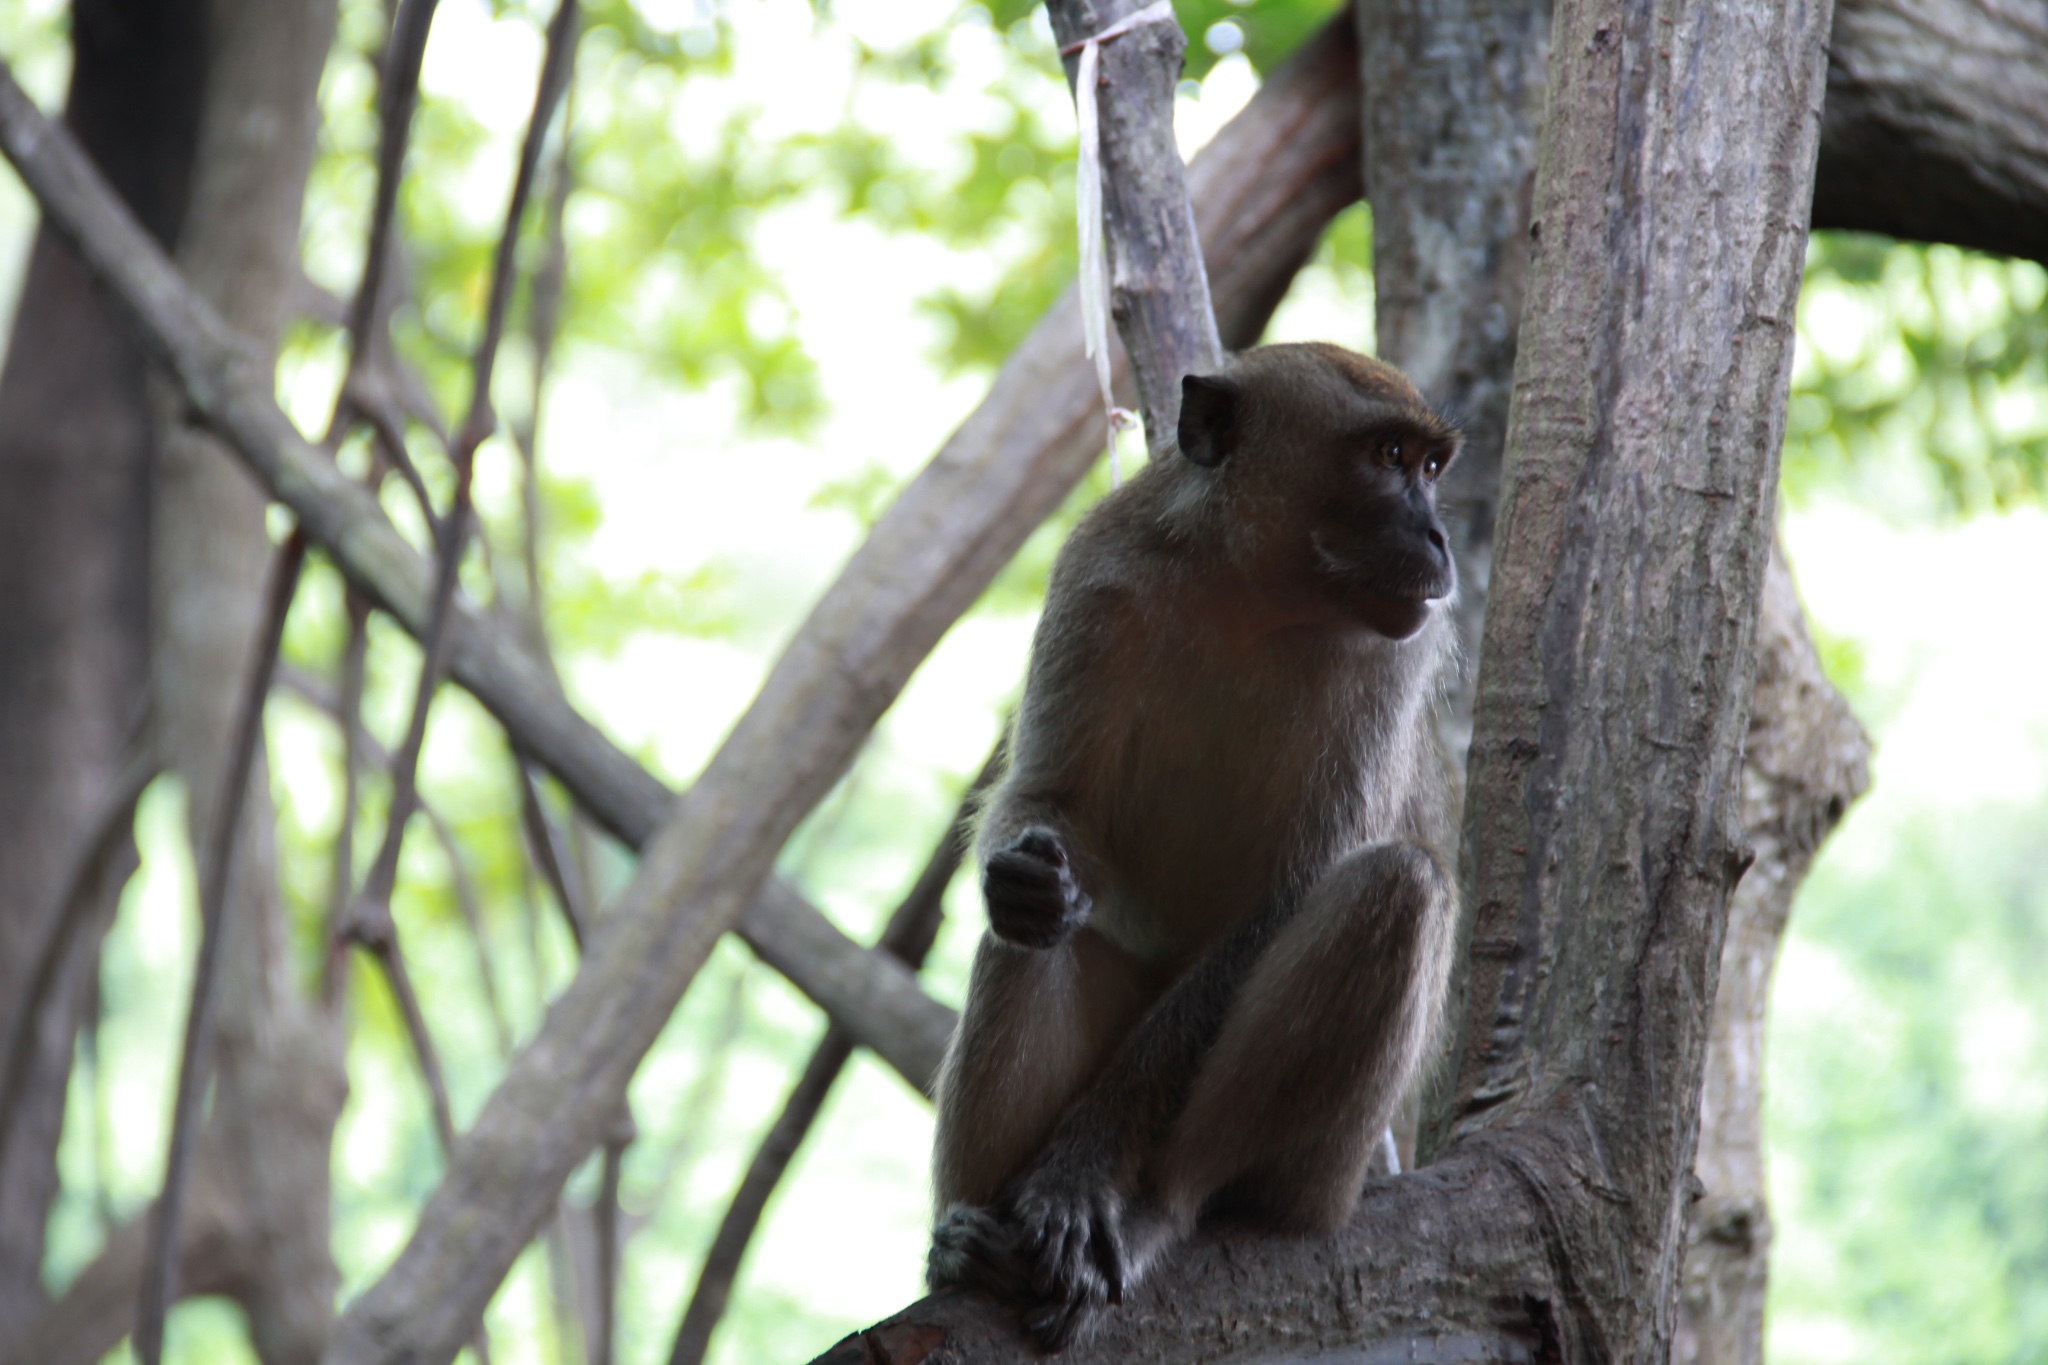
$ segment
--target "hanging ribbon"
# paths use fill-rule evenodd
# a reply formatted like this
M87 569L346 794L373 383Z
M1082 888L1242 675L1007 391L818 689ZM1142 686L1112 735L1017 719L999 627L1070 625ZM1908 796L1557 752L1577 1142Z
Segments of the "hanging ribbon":
M1144 25L1175 21L1171 0L1158 0L1086 39L1060 50L1063 57L1079 53L1075 90L1079 138L1077 197L1079 264L1079 291L1086 355L1093 361L1107 424L1107 442L1113 485L1120 485L1120 464L1116 442L1117 432L1137 426L1135 415L1113 403L1108 333L1110 282L1103 232L1103 184L1097 103L1100 45Z

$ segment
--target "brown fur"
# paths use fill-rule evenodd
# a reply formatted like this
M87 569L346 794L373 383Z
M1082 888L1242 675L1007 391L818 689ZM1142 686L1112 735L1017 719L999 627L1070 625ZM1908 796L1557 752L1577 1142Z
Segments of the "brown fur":
M987 806L979 838L995 919L1000 859L1032 830L1056 836L1074 892L1070 917L1041 947L983 938L966 1008L942 1075L934 1185L943 1219L933 1256L933 1279L1034 1286L1033 1328L1049 1346L1069 1340L1209 1206L1231 1206L1282 1229L1329 1230L1349 1216L1374 1142L1422 1061L1448 972L1452 890L1438 847L1442 791L1427 715L1453 644L1443 604L1413 605L1422 580L1447 590L1409 510L1400 532L1369 524L1381 505L1362 492L1360 443L1402 441L1409 461L1448 457L1457 437L1395 369L1331 345L1265 347L1238 357L1224 373L1231 452L1213 469L1168 456L1091 511L1060 555L1036 638L1007 774ZM1382 635L1389 609L1421 621L1405 640Z

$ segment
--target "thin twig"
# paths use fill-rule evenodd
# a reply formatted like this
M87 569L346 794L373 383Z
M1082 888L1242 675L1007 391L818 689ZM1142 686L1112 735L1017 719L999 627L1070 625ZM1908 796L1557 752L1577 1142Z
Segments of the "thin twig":
M522 422L514 424L513 438L522 462L522 545L526 592L525 610L536 647L552 668L552 656L546 641L541 555L541 518L538 443L545 386L554 350L567 269L565 210L573 184L572 140L576 93L572 79L564 95L564 110L544 213L542 260L530 279L528 322L532 366L527 409Z
M397 473L412 495L432 540L438 543L443 534L443 526L423 477L406 444L403 415L394 410L382 388L381 381L363 380L349 390L349 401L356 416L373 430L378 458ZM442 448L446 449L445 434L437 424L431 428Z
M417 769L432 701L446 667L448 623L455 596L472 507L474 456L492 425L490 385L511 294L512 271L519 229L530 193L548 120L565 77L573 51L577 0L563 0L551 25L533 115L526 132L517 175L496 252L484 330L474 358L471 403L452 454L457 477L452 506L444 520L429 623L422 645L424 655L408 728L392 770L393 790L384 838L349 918L387 917L405 830L417 804Z
M470 409L457 440L458 459L467 459L495 425L490 395L495 363L511 300L518 233L537 173L543 142L555 107L567 85L573 62L579 15L577 0L562 0L548 28L547 41L532 117L525 134L512 194L494 262L485 326L476 354Z
M421 810L447 862L458 908L468 929L475 952L479 977L500 1055L508 1058L514 1049L514 1037L505 1008L486 934L481 899L478 894L461 845L453 831L432 805L422 801Z
M377 323L410 128L418 100L419 73L438 0L401 0L393 20L379 77L380 129L377 183L362 275L348 311L349 363L335 415L348 400L350 383L367 359ZM330 422L330 431L340 423Z
M406 828L418 806L418 768L433 699L446 667L448 627L470 518L474 456L491 423L489 388L510 294L512 260L543 137L573 46L576 0L564 0L549 30L549 45L504 227L498 245L484 332L474 360L472 403L455 450L456 485L452 507L441 525L439 561L429 626L421 647L424 655L406 734L390 770L392 789L385 830L378 852L339 929L343 936L369 949L384 970L405 1017L428 1087L444 1152L453 1151L453 1128L440 1065L410 980L390 906Z
M741 1264L769 1200L816 1119L856 1045L850 1034L836 1024L829 1026L785 1102L784 1108L755 1154L716 1233L669 1354L669 1365L700 1365L728 1303ZM969 848L972 819L983 793L1002 771L1005 743L1000 739L972 784L914 886L892 914L877 946L916 970L922 966L943 920L943 898Z
M422 798L419 809L450 867L450 877L458 907L470 932L477 952L479 976L501 1055L511 1055L514 1037L495 967L485 941L481 902L459 837L434 805ZM354 729L355 767L387 767L391 757L374 736L360 728L360 675L350 687L348 655L344 655L344 688L338 695L315 678L289 664L279 664L275 684L332 719ZM341 896L349 892L348 874L337 867Z
M216 977L222 953L232 858L261 735L264 707L281 646L284 627L305 560L308 539L296 528L273 557L264 617L257 634L226 767L202 865L201 937L188 1012L163 1186L152 1217L134 1336L134 1350L142 1365L160 1365L165 1317L173 1292L179 1217L197 1139L197 1126L209 1076Z
M371 738L362 725L361 710L366 681L368 601L352 586L345 589L344 600L349 626L339 670L339 695L325 699L324 706L339 724L343 743L343 778L339 822L333 845L331 880L322 944L334 944L354 883L355 827L364 752ZM322 999L331 1008L341 999L341 959L329 948L323 950ZM307 689L290 682L297 671L287 666L280 669L279 681L305 696Z
M579 954L585 946L587 918L586 902L580 893L581 877L571 878L570 871L575 865L555 823L549 817L543 805L535 772L523 755L515 755L522 786L521 817L531 854L554 893Z
M86 836L60 887L48 933L10 1026L11 1047L0 1072L0 1153L4 1153L12 1134L11 1118L25 1112L23 1089L27 1084L40 1034L37 1023L43 1019L65 976L64 967L98 900L92 893L103 880L101 873L120 846L122 836L132 829L134 809L142 794L163 766L145 718L130 736L113 780L94 818L85 824Z
M629 1142L616 1136L606 1142L603 1150L601 1182L594 1211L596 1312L596 1331L591 1347L589 1365L612 1365L616 1322L618 1269L621 1249L619 1192L624 1152Z
M444 1155L454 1152L455 1131L446 1080L404 958L399 948L388 917L384 925L358 929L358 941L377 958L401 1012L429 1093L437 1137Z

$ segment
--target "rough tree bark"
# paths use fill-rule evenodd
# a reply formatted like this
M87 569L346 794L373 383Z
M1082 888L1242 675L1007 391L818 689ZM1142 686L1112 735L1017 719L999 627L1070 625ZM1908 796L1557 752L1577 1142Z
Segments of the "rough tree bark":
M338 1026L305 1009L286 950L268 782L259 762L240 840L229 915L242 932L231 936L221 995L218 1088L176 1274L182 1292L232 1294L244 1309L258 1354L269 1365L314 1360L331 1322L337 1279L327 1242L328 1139L345 1091ZM317 131L315 93L334 31L334 0L211 0L203 64L207 78L179 256L186 272L266 357L274 357L297 267L299 210ZM203 849L258 605L268 548L262 491L201 431L183 422L183 401L167 389L158 395L150 549L152 706L160 758L183 779L195 849ZM132 1320L143 1266L145 1216L112 1231L107 1246L50 1310L0 1341L0 1359L48 1365L87 1365L118 1343Z
M1460 570L1459 617L1469 663L1446 699L1440 729L1450 768L1462 784L1500 466L1527 255L1529 196L1549 25L1548 6L1533 0L1420 6L1390 2L1359 10L1367 182L1373 203L1379 349L1464 423L1468 443L1443 492ZM1819 667L1783 560L1774 552L1760 617L1759 665L1744 763L1744 830L1758 857L1732 899L1707 1060L1695 1173L1704 1192L1689 1231L1676 1356L1698 1364L1760 1360L1769 1235L1760 1128L1763 1019L1776 947L1794 895L1820 842L1864 784L1867 741ZM1860 18L1837 9L1834 45ZM1828 107L1844 94L1837 64ZM1436 1077L1439 1100L1451 1078Z
M99 944L135 855L121 835L69 923L61 901L109 800L145 706L149 479L152 445L141 349L124 315L61 234L45 227L36 237L0 384L0 1081L9 1092L0 1106L0 1344L14 1339L41 1310L44 1227L57 1187L55 1152L76 1032L98 962ZM72 11L74 58L65 121L154 238L169 245L182 222L205 65L203 0L78 0ZM52 952L60 958L37 1017L23 1017L40 963ZM20 1075L4 1076L17 1054L25 1064Z
M2048 262L2048 13L2037 0L1846 0L1837 7L1813 215L1814 226L1871 231L1904 238L1948 243Z
M1173 447L1183 375L1212 372L1221 366L1222 352L1192 207L1172 129L1173 91L1182 66L1186 38L1170 14L1164 22L1140 23L1098 45L1097 90L1092 93L1099 131L1101 201L1110 279L1109 311L1124 345L1145 426L1148 449L1155 458ZM1048 0L1047 11L1071 84L1078 78L1082 47L1145 9L1134 0Z
M1515 353L1527 264L1527 223L1550 20L1547 0L1390 0L1357 6L1362 97L1364 173L1372 210L1377 354L1405 371L1431 401L1453 415L1466 434L1464 448L1440 487L1439 500L1459 573L1456 625L1461 656L1437 715L1438 744L1453 798L1448 805L1454 825L1462 797ZM1425 1087L1419 1087L1398 1112L1394 1128L1402 1165L1413 1168Z
M1465 432L1465 446L1439 493L1459 570L1458 627L1464 662L1439 717L1450 768L1462 784L1485 606L1516 342L1527 264L1527 224L1550 22L1547 0L1388 0L1358 6L1365 179L1372 208L1377 352L1403 369L1432 401L1452 413Z

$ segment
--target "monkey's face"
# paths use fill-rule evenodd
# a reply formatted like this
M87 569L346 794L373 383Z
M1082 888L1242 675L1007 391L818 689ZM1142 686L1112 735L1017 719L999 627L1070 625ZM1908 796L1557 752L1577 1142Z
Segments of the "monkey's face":
M1455 573L1446 534L1435 507L1436 482L1455 452L1455 445L1407 412L1393 410L1341 435L1327 454L1330 478L1313 505L1309 544L1316 575L1373 631L1394 639L1408 639L1426 624L1433 604L1448 598L1455 588Z
M1229 506L1228 528L1252 549L1248 567L1271 588L1287 595L1304 594L1382 636L1406 640L1455 589L1455 570L1436 505L1436 483L1457 452L1459 435L1393 368L1335 346L1312 344L1260 348L1237 358L1222 376L1184 378L1179 446L1190 462L1212 469Z

